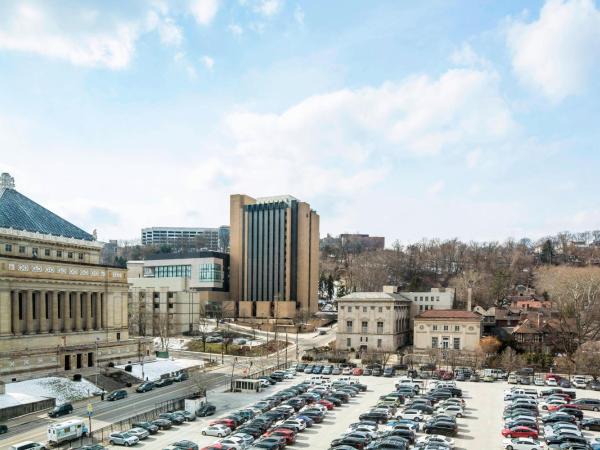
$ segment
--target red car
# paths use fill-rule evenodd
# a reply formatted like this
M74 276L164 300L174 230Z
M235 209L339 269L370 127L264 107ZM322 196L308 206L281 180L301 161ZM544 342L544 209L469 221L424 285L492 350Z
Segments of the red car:
M236 427L235 421L231 419L222 418L213 421L209 423L209 425L222 424L228 427L233 431Z
M557 406L556 410L559 411L563 409L576 409L580 410L581 409L580 405L567 403L568 404L562 404Z
M334 404L328 400L322 399L317 402L320 404L321 404L327 408L327 410L331 410L334 408Z
M531 428L523 426L518 426L509 429L507 428L503 429L501 433L504 437L513 438L529 438L538 439L538 432Z
M363 369L361 368L354 368L352 371L352 375L355 376L359 376L363 375Z
M294 444L296 440L296 436L294 432L292 430L283 428L277 428L272 431L268 432L263 435L265 437L274 436L283 437L286 439L286 443L287 445Z
M219 443L215 443L208 446L202 448L201 450L220 450L224 449L223 445Z

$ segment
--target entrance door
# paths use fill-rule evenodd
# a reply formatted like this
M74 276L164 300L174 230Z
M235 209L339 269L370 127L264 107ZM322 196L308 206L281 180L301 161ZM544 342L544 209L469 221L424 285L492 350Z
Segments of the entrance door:
M82 354L77 354L76 361L76 365L77 369L83 368L82 367Z
M94 356L93 352L89 352L88 355L87 361L88 363L88 367L94 367Z
M65 355L64 362L64 370L66 371L70 371L71 369L71 356L69 355Z

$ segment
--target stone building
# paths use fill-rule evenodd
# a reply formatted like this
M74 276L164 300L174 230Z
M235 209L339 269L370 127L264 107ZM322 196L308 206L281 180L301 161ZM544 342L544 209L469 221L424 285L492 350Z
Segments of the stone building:
M437 349L447 350L447 349L467 351L475 351L478 347L481 336L481 316L471 311L459 310L435 310L430 310L424 311L414 318L414 348L416 352Z
M163 331L171 335L178 335L198 329L199 319L206 317L215 318L232 317L234 309L229 297L229 254L210 251L202 251L188 254L158 255L142 261L128 261L128 279L130 287L130 330L137 335L160 335Z
M127 303L128 286L125 270L99 264L102 245L91 235L49 211L15 190L14 179L7 174L2 174L0 181L0 379L6 381L36 374L82 369L114 362L134 360L142 353L149 354L150 350L146 342L129 339Z
M396 293L386 292L355 292L337 300L338 306L338 329L336 335L336 349L365 352L393 352L409 343L410 335L410 317L411 301Z
M245 195L232 195L230 201L230 224L231 298L236 307L236 313L240 318L263 322L267 322L279 319L283 322L290 322L300 317L305 317L316 313L318 309L319 247L319 216L308 204L288 195L255 199Z

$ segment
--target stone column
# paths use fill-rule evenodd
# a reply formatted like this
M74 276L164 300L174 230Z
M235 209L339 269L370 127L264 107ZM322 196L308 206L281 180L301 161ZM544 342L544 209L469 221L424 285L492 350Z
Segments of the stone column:
M81 298L81 293L79 292L75 292L74 299L74 312L75 318L74 316L75 324L75 331L82 331L82 321Z
M46 299L47 291L40 291L39 296L40 300L39 317L40 315L39 329L40 333L48 333L48 320L46 316L47 314L46 303Z
M101 302L102 314L102 323L101 328L105 329L109 327L108 322L108 295L105 291L104 293L100 293Z
M63 325L64 332L72 332L72 326L71 311L70 302L71 294L68 290L63 293L63 314L62 312L64 327Z
M12 317L12 304L11 291L8 289L0 291L0 335L12 335L12 327L11 323Z
M59 310L59 298L60 292L52 291L48 293L49 297L49 301L51 306L51 329L53 333L60 333Z
M102 317L101 298L101 294L97 292L93 294L95 298L96 303L95 306L95 329L99 331L102 327Z
M14 335L22 335L22 330L19 315L20 304L19 291L15 290L12 294L12 330Z
M85 311L85 330L89 331L93 330L92 313L92 292L86 292L82 294L84 299Z
M34 334L35 332L33 318L33 311L34 303L33 292L30 290L25 291L26 321L26 334Z

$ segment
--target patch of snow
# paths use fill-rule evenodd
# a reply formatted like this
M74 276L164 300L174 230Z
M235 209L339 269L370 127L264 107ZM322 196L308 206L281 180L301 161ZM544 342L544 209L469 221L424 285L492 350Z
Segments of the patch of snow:
M6 384L6 393L0 396L0 408L29 403L41 400L45 398L56 398L56 403L60 404L65 402L81 400L93 396L95 392L101 391L96 385L84 379L79 382L60 377L45 377L41 378Z
M170 374L174 374L179 371L190 367L203 366L204 362L201 360L164 358L157 358L156 360L144 363L143 367L144 377L151 381L157 380L161 378L161 375ZM136 363L132 365L132 374L138 378L142 379L142 363ZM117 368L124 369L125 365L117 366Z

